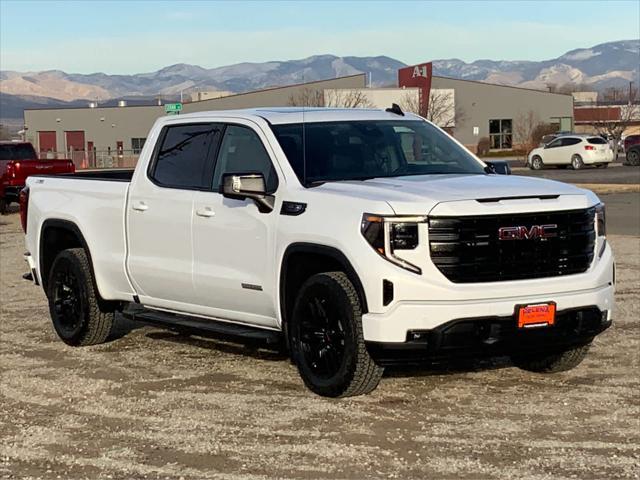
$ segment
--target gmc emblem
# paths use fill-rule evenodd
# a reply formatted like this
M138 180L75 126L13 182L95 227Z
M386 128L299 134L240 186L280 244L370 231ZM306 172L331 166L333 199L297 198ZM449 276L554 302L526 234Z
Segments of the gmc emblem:
M534 225L528 228L525 226L520 226L502 227L498 229L498 236L499 240L524 240L545 239L552 238L557 236L557 224L549 224L545 225Z

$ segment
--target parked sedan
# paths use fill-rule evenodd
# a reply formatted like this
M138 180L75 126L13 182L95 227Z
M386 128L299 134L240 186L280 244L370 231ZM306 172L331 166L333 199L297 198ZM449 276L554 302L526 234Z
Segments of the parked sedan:
M614 159L613 151L606 140L597 136L568 135L559 137L542 147L536 148L530 152L527 163L530 168L535 170L539 170L546 166L556 166L561 168L565 168L570 165L573 169L577 170L581 168L585 165L594 165L598 167L607 167Z

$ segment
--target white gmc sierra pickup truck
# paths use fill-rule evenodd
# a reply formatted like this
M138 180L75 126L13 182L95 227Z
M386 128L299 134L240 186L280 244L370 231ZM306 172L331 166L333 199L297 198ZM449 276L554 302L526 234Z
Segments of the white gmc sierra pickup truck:
M81 172L64 176L30 176L20 199L30 273L26 275L45 290L55 331L66 344L80 346L104 342L109 336L117 311L131 318L200 334L231 335L283 343L309 389L321 395L339 397L369 393L376 387L387 364L441 361L458 356L510 356L516 366L535 372L555 372L575 367L584 357L594 337L610 326L614 301L615 268L611 249L606 240L604 206L592 192L554 181L496 174L496 167L482 162L438 127L396 107L387 110L266 108L252 110L207 112L161 118L154 124L134 171Z

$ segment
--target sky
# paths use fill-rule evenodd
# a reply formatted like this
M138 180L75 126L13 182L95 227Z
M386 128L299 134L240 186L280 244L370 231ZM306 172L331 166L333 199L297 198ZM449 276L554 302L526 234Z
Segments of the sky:
M330 1L247 2L237 1L56 1L0 0L0 70L35 71L57 69L72 73L92 73L127 74L149 72L177 63L188 63L210 68L244 62L297 59L316 54L368 56L386 55L409 64L435 59L458 58L467 61L480 59L507 60L541 60L555 58L572 49L592 46L609 41L640 38L640 5L639 1L567 1L563 2L493 1L397 1L393 2L373 1L334 2Z

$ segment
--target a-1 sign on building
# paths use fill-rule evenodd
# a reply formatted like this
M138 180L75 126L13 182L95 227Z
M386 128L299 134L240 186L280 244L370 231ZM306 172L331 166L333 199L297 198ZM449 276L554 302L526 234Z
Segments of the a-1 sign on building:
M174 103L170 104L165 104L165 113L169 115L178 115L182 109L182 104L180 103Z

